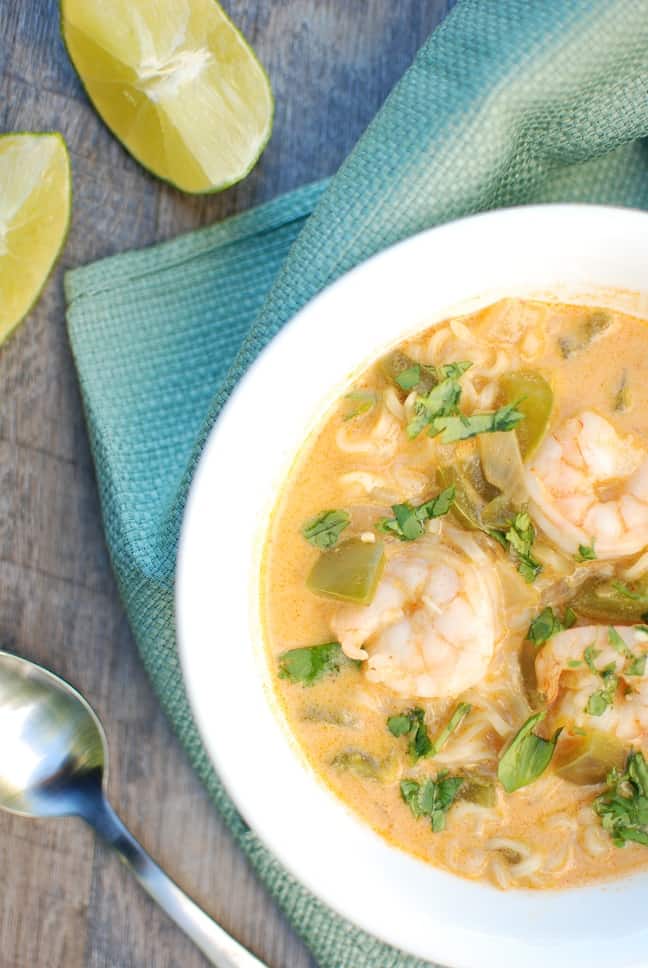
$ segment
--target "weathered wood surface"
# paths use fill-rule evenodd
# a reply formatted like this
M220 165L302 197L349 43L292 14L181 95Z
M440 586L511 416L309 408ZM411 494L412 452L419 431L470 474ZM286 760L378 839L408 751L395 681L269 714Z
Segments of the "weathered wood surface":
M335 170L449 5L447 0L231 0L226 7L254 45L271 76L277 104L274 134L261 163L242 185L214 198L186 197L149 177L104 128L82 92L59 37L57 0L0 0L0 130L61 130L72 153L75 211L64 257L39 304L0 355L0 642L55 669L76 684L94 705L105 722L112 754L109 794L127 823L164 867L229 930L274 968L305 968L313 962L255 878L199 784L162 715L139 662L110 571L75 376L65 335L61 279L62 269L119 251L148 244L220 218ZM10 968L199 968L205 960L147 899L120 864L76 821L34 822L2 815L0 819L0 966Z

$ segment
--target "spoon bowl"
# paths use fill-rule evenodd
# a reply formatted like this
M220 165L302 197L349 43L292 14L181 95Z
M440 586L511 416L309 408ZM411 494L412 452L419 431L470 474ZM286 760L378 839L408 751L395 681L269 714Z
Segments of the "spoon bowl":
M229 935L203 911L159 868L125 827L106 800L103 784L107 762L107 743L101 723L85 699L65 681L34 663L0 650L0 808L25 817L50 817L76 815L93 827L119 854L148 893L196 944L217 968L264 968L261 962Z
M0 806L15 814L32 817L80 815L83 804L78 788L85 794L90 786L101 788L106 761L106 739L100 722L84 698L66 682L41 667L5 652L0 653Z

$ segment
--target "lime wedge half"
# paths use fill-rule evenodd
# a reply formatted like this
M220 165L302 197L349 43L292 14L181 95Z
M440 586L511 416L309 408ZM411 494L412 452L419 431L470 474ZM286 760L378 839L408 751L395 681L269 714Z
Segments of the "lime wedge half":
M61 0L63 36L71 58L91 100L107 125L139 162L156 175L189 193L220 191L243 178L255 164L269 139L272 127L273 99L268 78L248 44L215 0Z
M0 136L0 343L4 340L27 313L36 300L63 245L69 221L71 202L71 180L69 159L65 143L59 133L43 134L21 133Z

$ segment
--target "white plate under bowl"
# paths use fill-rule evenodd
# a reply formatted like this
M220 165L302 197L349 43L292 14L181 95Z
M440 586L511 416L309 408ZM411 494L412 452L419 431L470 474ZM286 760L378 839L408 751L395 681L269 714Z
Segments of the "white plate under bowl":
M422 958L458 968L610 968L648 965L648 875L635 876L605 885L565 891L501 891L444 873L389 845L345 807L313 773L289 733L270 688L261 639L258 593L260 550L276 495L301 443L354 373L405 336L454 312L471 309L507 295L528 295L614 306L646 315L648 280L648 214L626 209L553 205L494 211L430 230L385 251L340 279L305 307L268 346L241 381L212 430L193 481L184 518L177 571L177 618L181 664L194 717L213 763L241 814L286 868L324 902L367 931Z

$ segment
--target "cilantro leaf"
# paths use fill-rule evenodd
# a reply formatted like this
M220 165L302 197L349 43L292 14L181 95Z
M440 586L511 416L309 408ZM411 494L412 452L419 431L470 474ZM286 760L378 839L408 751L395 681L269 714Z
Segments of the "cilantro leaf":
M516 562L518 570L527 583L531 583L542 570L542 565L532 554L532 546L535 540L535 529L528 512L518 512L507 530L491 530L487 533L500 543L512 556Z
M608 632L608 640L614 649L625 657L627 661L623 669L623 676L635 676L639 677L645 675L646 659L646 653L640 653L637 655L629 648L617 630L613 627L609 627Z
M529 627L526 638L532 642L536 647L540 647L554 635L571 627L577 618L571 609L567 609L562 622L550 606L546 606L532 621Z
M279 677L293 682L309 686L327 676L337 674L344 666L359 665L356 661L348 659L338 642L331 642L313 646L297 648L286 651L279 658Z
M416 437L429 425L433 425L437 419L458 412L458 405L461 395L461 388L458 381L455 377L447 377L424 395L417 395L414 405L414 416L408 424L406 429L408 437L412 439Z
M608 626L608 640L610 644L618 653L628 657L632 657L632 653L619 633L613 626Z
M384 518L378 522L377 529L383 533L394 535L404 541L415 540L425 534L425 523L429 520L446 514L450 509L454 500L455 490L453 485L442 491L434 498L416 507L407 502L392 506L394 518Z
M473 363L468 361L459 361L448 364L443 364L441 368L444 377L457 379L461 377L466 371L472 367Z
M447 814L454 802L464 782L462 777L450 776L447 771L440 771L435 780L429 779L423 783L410 779L401 780L400 786L401 796L416 818L423 816L429 817L433 832L440 832L445 828Z
M409 735L408 750L413 763L422 757L428 756L433 751L433 745L430 739L425 722L425 711L419 707L415 707L401 715L389 717L387 721L387 727L394 737Z
M601 716L609 706L613 704L613 698L607 689L602 689L593 693L589 698L586 707L586 711L589 715L596 716Z
M552 738L548 740L540 737L533 733L533 729L546 715L544 710L531 716L522 726L499 759L498 770L498 778L508 794L535 781L544 771L550 763L561 729L557 730Z
M395 378L395 381L400 388L408 392L413 389L419 384L421 375L421 366L415 362L414 364L401 371Z
M577 553L575 557L578 562L582 562L596 560L597 557L594 546L594 540L592 540L592 544L590 546L579 544Z
M524 414L516 409L516 402L504 406L495 411L483 413L477 413L469 416L461 414L437 417L434 421L433 425L436 432L443 431L441 442L445 444L470 438L483 433L500 432L513 430L524 418Z
M346 510L326 510L308 520L302 528L302 536L310 543L322 550L326 550L335 546L343 530L350 524L351 516Z
M394 737L399 737L410 735L408 749L413 762L423 757L434 756L444 747L449 738L459 727L472 708L469 703L460 703L455 709L450 718L434 741L431 741L424 720L424 711L418 707L410 710L403 714L392 716L387 719L387 727Z
M594 674L598 674L598 671L595 666L595 660L600 654L600 650L596 649L593 645L588 645L584 651L584 659L589 668Z
M400 737L408 734L411 728L412 724L409 714L402 714L389 717L387 721L387 727L394 737Z
M594 662L600 654L600 650L591 645L584 650L584 659L588 667L593 674L601 677L603 681L603 688L597 690L589 697L585 710L588 714L597 717L603 715L607 708L613 704L618 684L618 677L615 663L611 663L598 670ZM616 630L610 627L608 634L609 641L617 651L627 648Z
M366 390L359 390L349 392L344 399L350 401L350 405L343 417L343 421L347 421L370 411L376 403L378 398L376 391Z
M624 674L628 676L634 676L641 677L645 674L647 654L643 653L632 657L624 668Z
M629 753L624 774L614 770L608 775L607 781L608 789L594 800L593 809L601 819L602 826L608 833L617 847L623 847L628 841L648 846L648 767L642 753Z

